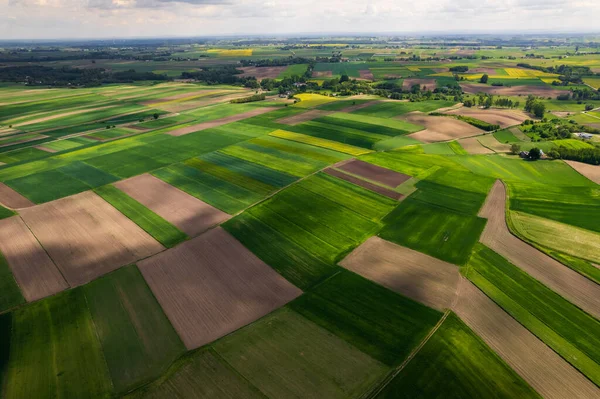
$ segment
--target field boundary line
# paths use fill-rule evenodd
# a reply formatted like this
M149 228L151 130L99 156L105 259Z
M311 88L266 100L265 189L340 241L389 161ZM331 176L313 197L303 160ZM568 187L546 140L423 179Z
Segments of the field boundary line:
M390 371L386 377L379 384L368 391L359 398L363 399L369 399L374 398L386 388L393 380L410 362L420 351L430 339L439 329L450 314L452 309L447 309L441 318L424 339L420 343L406 358L398 367Z

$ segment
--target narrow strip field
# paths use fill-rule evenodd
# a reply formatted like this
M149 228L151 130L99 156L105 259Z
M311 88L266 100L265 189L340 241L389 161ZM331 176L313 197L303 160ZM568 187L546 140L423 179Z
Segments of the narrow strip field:
M144 174L115 183L116 187L160 216L190 236L195 236L228 219L229 215L172 186L149 174Z
M161 251L165 248L134 223L93 192L86 192L77 195L22 210L21 215L34 234L52 258L71 286L82 285L102 275L140 259Z
M213 341L251 322L280 307L301 294L300 290L292 285L250 252L224 230L216 228L196 238L148 259L138 262L141 272L188 349L194 349Z
M337 169L332 168L328 168L323 172L329 175L346 181L353 184L395 200L399 200L405 197L401 194L388 188L381 186L359 178L353 175L349 174Z
M481 236L480 241L526 272L533 277L596 318L600 318L600 286L578 273L572 270L535 248L527 244L511 234L506 223L506 190L503 183L498 180L490 192L484 206L479 215L489 219Z
M289 125L295 125L312 120L318 118L326 116L332 113L331 111L324 111L315 109L290 116L279 119L274 122Z
M592 398L600 396L600 389L591 382L504 311L471 283L465 279L461 279L459 300L453 311L476 333L511 367L543 397L553 399L576 398Z
M458 267L416 251L394 244L377 237L371 237L339 263L344 267L390 289L433 308L442 310L450 307L456 296L456 289L460 277Z
M459 109L447 111L448 114L465 116L475 118L494 125L500 125L501 129L520 124L531 117L524 112L519 110L499 109L484 109L463 107Z
M273 107L260 107L250 111L223 118L197 124L172 130L166 133L167 134L173 136L181 136L200 131L224 125L266 113L278 109Z
M0 221L0 251L8 263L26 301L34 301L57 293L68 288L68 285L58 269L27 226L19 216L14 216Z

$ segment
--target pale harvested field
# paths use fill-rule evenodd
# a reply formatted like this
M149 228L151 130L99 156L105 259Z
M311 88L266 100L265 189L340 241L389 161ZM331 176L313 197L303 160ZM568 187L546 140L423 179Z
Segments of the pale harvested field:
M578 172L590 180L600 185L600 166L583 163L575 161L565 160L564 162L569 165Z
M325 78L325 77L329 78L333 76L333 75L332 71L313 71L312 73L312 77L315 78Z
M412 78L408 78L403 80L402 87L405 90L409 90L413 87L412 86L417 84L420 85L421 89L434 91L433 90L437 87L437 83L435 79L424 79Z
M312 120L318 118L332 114L334 112L328 111L324 111L315 109L311 110L276 120L275 122L288 125L295 125Z
M259 81L266 78L270 78L274 79L278 77L280 73L287 69L287 66L276 66L272 67L245 67L237 68L242 70L244 74L238 75L243 77L254 76Z
M253 92L247 91L242 92L238 91L231 94L206 98L202 97L202 98L193 99L182 102L172 102L154 105L153 108L175 113L197 108L220 103L228 102L233 99L243 98L253 94Z
M450 140L482 134L481 130L465 122L453 118L441 116L431 116L418 112L414 112L403 116L402 119L420 125L425 126L425 130L418 131L407 136L425 143L429 143Z
M215 127L249 118L255 116L263 114L278 109L274 107L260 107L253 110L243 113L215 120L173 130L166 133L172 136L180 136L191 133Z
M518 110L502 109L485 109L465 107L447 112L445 113L456 115L461 115L475 118L492 124L496 124L503 128L521 124L524 121L532 118L522 111Z
M213 226L221 223L230 218L229 215L149 174L143 174L132 178L115 183L116 187L177 227L190 236L198 235Z
M398 200L402 199L404 195L390 189L372 183L346 173L340 170L328 168L323 171L328 175L336 177L359 186L387 197L393 199Z
M474 83L459 83L465 93L472 94L482 93L505 96L517 96L520 94L526 97L527 95L531 94L535 96L546 97L550 97L554 98L559 95L564 93L564 91L551 88L552 87L538 86L514 86L510 87L504 86L492 86ZM525 101L524 97L523 101Z
M35 204L5 184L0 182L0 204L8 208L15 209L25 208L30 207L35 205Z
M69 286L51 259L19 216L14 216L0 221L0 252L4 255L23 294L27 301L34 301L52 295L68 288Z
M359 70L359 75L361 79L370 80L374 80L374 76L372 72L371 71L367 69L368 70Z
M32 120L14 125L15 127L19 127L33 124L40 123L56 119L70 116L90 112L97 111L105 109L117 107L114 105L108 105L110 106L105 106L93 108L81 109L63 113L44 117Z
M344 164L337 167L337 168L349 173L363 177L369 180L375 181L390 187L395 188L412 177L389 169L388 169L359 160L354 159Z
M596 318L600 318L600 286L512 235L509 230L505 219L506 209L506 190L504 184L498 180L488 195L485 203L478 216L489 219L479 240L536 279L560 295Z
M471 137L467 138L458 140L458 143L470 154L475 154L473 155L482 154L492 154L495 152L490 149L482 145L479 141L479 137Z
M583 399L596 398L600 397L600 390L591 382L491 300L468 280L461 278L459 290L459 300L453 311L472 329L510 366L544 398L553 399L579 398Z
M482 145L496 152L501 153L506 153L510 151L511 145L507 144L500 143L492 134L486 134L477 138Z
M217 228L169 250L138 263L139 268L162 307L188 349L200 347L250 323L284 305L301 294L301 290L291 284L248 250L221 228Z
M93 192L89 191L19 211L21 216L57 265L71 286L81 285L118 268L164 250L164 247L134 223Z
M53 149L42 146L34 146L34 148L47 152L51 153L55 153L59 151L54 149Z
M366 278L382 285L394 291L434 308L442 310L451 307L456 297L457 286L460 276L458 267L416 251L387 241L375 236L370 238L340 262L340 265Z

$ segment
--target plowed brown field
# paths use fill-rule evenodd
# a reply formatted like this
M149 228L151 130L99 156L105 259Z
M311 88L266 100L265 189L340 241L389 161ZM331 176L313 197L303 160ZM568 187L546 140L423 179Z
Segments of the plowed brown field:
M308 121L325 116L329 115L333 112L318 110L315 109L290 116L276 120L275 122L288 125L294 125Z
M89 191L19 211L22 217L59 268L71 287L81 285L118 268L161 251L165 248L134 223L93 192Z
M147 282L188 349L193 349L213 341L259 318L280 307L300 295L301 291L290 283L259 259L221 228L216 228L198 237L141 262L138 265Z
M415 124L421 125L426 127L426 129L408 135L408 136L425 143L429 143L450 140L477 135L482 133L483 131L465 122L453 118L442 116L431 116L418 112L414 112L403 116L400 118Z
M11 188L0 182L0 203L6 207L13 209L17 209L29 207L34 206L35 204Z
M337 168L346 172L360 176L366 179L378 182L392 188L395 188L412 177L410 176L359 160L355 159L340 166Z
M149 174L143 174L132 178L115 183L116 187L147 207L171 223L190 236L198 235L213 226L229 219L229 215Z
M466 116L478 119L492 124L496 124L503 128L521 124L524 121L532 118L522 111L518 110L500 109L485 109L464 107L458 109L445 112L449 114Z
M371 237L339 263L340 265L390 289L436 309L445 309L451 307L456 297L456 290L460 275L458 267L424 254L390 242L377 237Z
M575 161L565 160L565 162L578 172L592 181L600 185L600 165L593 165L579 162Z
M60 272L31 232L19 216L14 216L0 221L0 250L6 259L24 296L27 301L34 301L52 295L69 287Z
M478 141L478 137L467 138L458 140L458 143L470 154L476 154L474 155L483 154L492 154L495 152L484 146Z

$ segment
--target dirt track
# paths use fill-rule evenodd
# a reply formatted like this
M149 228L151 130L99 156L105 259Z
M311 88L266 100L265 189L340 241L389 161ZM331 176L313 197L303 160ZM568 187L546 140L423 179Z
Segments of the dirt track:
M230 235L221 228L216 228L200 236L155 256L138 263L141 272L188 349L193 349L213 341L259 318L284 305L301 294L301 290L291 284L249 251Z
M354 159L338 167L340 169L346 172L363 177L369 180L378 182L392 188L394 188L398 186L411 178L410 176L388 169L359 160Z
M447 114L460 115L471 117L487 122L491 124L496 124L503 128L521 124L524 121L532 118L530 116L520 110L500 109L491 108L491 109L485 109L465 107L446 112Z
M314 109L294 115L275 120L275 122L282 124L291 125L296 125L308 121L325 116L332 114L333 112Z
M600 319L600 286L521 240L511 234L507 226L505 217L506 207L506 190L502 182L498 180L488 195L486 201L479 214L480 217L488 218L488 221L480 239L480 241L523 270L528 274L593 316Z
M14 216L0 221L0 252L4 255L23 294L27 301L34 301L57 293L69 287L60 272L23 221L19 216Z
M149 174L143 174L132 178L115 183L116 187L147 207L151 210L171 223L190 236L195 236L205 231L209 228L230 218L229 215Z
M460 275L458 267L416 251L400 246L377 237L371 237L339 263L340 265L364 277L380 284L392 290L429 306L440 310L449 308L455 299L457 286Z
M56 264L71 286L82 285L102 275L165 249L147 233L93 192L89 191L19 211L22 217Z
M483 131L465 122L460 121L450 117L440 116L431 116L418 112L413 112L400 117L404 120L419 125L424 126L426 129L407 135L410 137L425 143L444 141L477 135L482 133Z
M460 278L460 296L454 310L461 319L472 329L510 366L544 398L554 399L577 398L587 399L600 397L600 390L580 373L497 305L468 280Z
M6 207L13 209L17 209L30 207L35 205L35 204L11 188L0 182L0 203Z
M278 109L274 107L257 107L257 108L247 112L215 120L173 130L166 133L172 136L180 136L191 133L215 127L249 118L255 116L263 114Z
M583 163L575 161L565 160L564 162L571 166L574 169L581 174L586 177L590 180L600 185L600 166Z
M495 152L485 147L478 141L478 137L472 137L458 140L458 143L470 154L478 155L479 154L492 154Z

